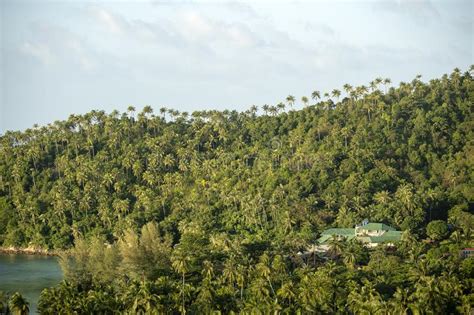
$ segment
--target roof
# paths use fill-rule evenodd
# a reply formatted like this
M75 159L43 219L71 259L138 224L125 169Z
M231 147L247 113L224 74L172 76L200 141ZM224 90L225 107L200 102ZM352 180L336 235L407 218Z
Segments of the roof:
M322 235L318 240L318 242L322 244L323 243L330 239L333 236L329 235Z
M391 231L386 233L381 236L378 236L370 237L370 242L373 243L395 242L401 240L401 232L397 231ZM392 232L400 232L398 233L390 233Z
M356 237L357 239L365 243L372 243L395 242L401 240L402 231L398 231L391 227L385 224L381 223L369 223L363 226L359 226L358 228L371 231L377 230L380 231L387 231L380 236L355 236L355 228L331 228L326 230L321 233L321 236L318 240L319 244L326 244L334 235L344 237L348 240Z
M368 224L361 226L358 227L358 228L366 230L377 230L392 231L396 231L395 229L385 224L381 223L368 223Z
M403 232L401 231L395 231L391 230L386 232L382 235L384 236L401 237Z

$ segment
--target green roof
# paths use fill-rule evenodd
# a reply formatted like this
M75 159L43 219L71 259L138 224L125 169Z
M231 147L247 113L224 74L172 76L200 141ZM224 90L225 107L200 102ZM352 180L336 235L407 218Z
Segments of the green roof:
M403 232L401 231L388 231L384 233L383 236L390 236L397 237L401 237L401 236Z
M387 231L381 236L358 236L357 239L365 243L376 243L391 242L400 241L402 232L398 231L391 227L385 224L381 223L369 223L358 228L370 231L378 230L379 231ZM322 232L321 237L317 240L321 244L326 244L334 235L344 237L348 240L356 237L354 228L331 228Z
M322 244L324 243L332 237L331 235L325 235L321 236L318 240L319 243Z
M397 235L395 234L391 235L387 235L388 233L388 232L384 234L385 235L374 237L370 237L371 243L377 243L392 242L396 242L401 240L401 233Z
M396 231L395 229L385 224L381 223L368 223L368 224L361 226L358 227L358 228L371 231L373 230Z

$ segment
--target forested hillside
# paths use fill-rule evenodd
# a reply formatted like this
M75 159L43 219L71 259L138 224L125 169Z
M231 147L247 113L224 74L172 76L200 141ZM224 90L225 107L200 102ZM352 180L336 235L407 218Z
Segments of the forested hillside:
M323 94L315 90L312 94L313 103L303 96L304 110L292 110L295 97L289 96L286 103L245 111L207 111L188 113L162 108L154 114L149 105L137 114L132 106L126 113L96 111L21 132L8 132L0 137L0 245L7 246L66 249L76 245L63 260L69 282L43 295L43 311L69 298L73 302L67 307L82 309L104 304L111 310L123 311L134 307L191 312L269 310L319 312L356 312L366 307L394 309L393 303L399 303L400 310L420 308L430 311L447 309L462 313L472 304L473 262L459 259L458 250L472 244L474 181L473 115L474 85L472 72L455 71L425 84L420 77L390 88L390 80L376 79L367 86L350 87ZM329 263L299 264L287 258L317 240L320 231L328 227L351 227L366 218L373 222L382 222L405 231L403 245L389 255L381 248L372 253L356 242L335 246ZM426 227L433 220L447 222L450 231L427 233ZM419 240L431 238L429 245Z

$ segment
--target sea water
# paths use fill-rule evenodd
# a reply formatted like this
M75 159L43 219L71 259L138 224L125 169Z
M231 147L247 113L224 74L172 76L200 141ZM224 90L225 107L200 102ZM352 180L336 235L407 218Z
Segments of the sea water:
M12 294L15 292L21 293L29 302L30 314L37 314L37 305L41 291L45 288L51 287L57 285L62 279L62 272L56 257L49 256L14 254L0 254L0 290Z

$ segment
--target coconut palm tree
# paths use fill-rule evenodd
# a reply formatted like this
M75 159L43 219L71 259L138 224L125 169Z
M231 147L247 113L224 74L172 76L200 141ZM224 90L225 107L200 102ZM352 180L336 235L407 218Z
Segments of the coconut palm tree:
M128 106L127 111L132 119L135 117L133 116L135 111L136 110L134 106Z
M234 286L236 281L237 275L237 271L236 266L234 262L234 258L232 257L225 261L224 266L222 273L222 277L225 283L229 285Z
M250 112L252 116L255 116L258 110L258 107L256 105L252 105L250 109Z
M244 287L246 283L247 277L247 271L248 271L245 266L241 265L238 265L237 268L237 276L236 280L237 284L240 289L240 298L242 301L243 297Z
M369 87L372 92L374 92L376 90L377 86L376 82L374 81L370 81L369 83Z
M414 308L419 310L423 310L429 313L434 313L440 311L442 314L445 307L446 303L446 297L443 293L439 285L438 279L432 276L422 277L422 281L418 282L415 286L416 290L412 296L415 300L413 304Z
M367 94L369 90L368 90L367 86L363 85L359 86L356 89L358 96L358 97L362 97L366 94Z
M292 305L294 302L296 296L293 282L290 280L289 282L285 282L277 291L277 296L287 303L288 305Z
M143 115L145 116L153 113L153 108L149 105L148 105L144 107L142 111Z
M266 104L262 106L262 108L264 112L264 113L266 116L268 112L270 107L268 104Z
M390 193L386 190L384 190L374 194L373 200L377 202L379 204L384 205L388 203L391 199Z
M281 111L282 112L284 112L286 106L285 105L283 102L281 102L276 105L277 109Z
M404 207L406 211L406 215L412 215L413 210L415 206L415 196L413 192L413 188L411 184L405 184L403 185L398 187L397 191L395 192L395 196L401 203Z
M353 88L351 85L346 83L346 84L343 85L343 88L346 93L349 98L351 93L351 92Z
M276 116L278 112L278 108L275 106L270 106L269 108L269 112L272 116Z
M329 247L329 251L328 251L333 257L337 257L342 254L345 248L345 243L346 239L344 237L342 238L336 235L334 235L329 239L328 243Z
M0 314L8 314L9 310L8 309L8 296L5 292L1 291L0 292Z
M308 98L309 97L303 96L301 99L302 103L303 101L304 106L307 106L309 101Z
M286 98L287 103L289 104L290 108L292 108L294 104L296 99L295 98L293 95L288 95Z
M397 288L395 293L390 301L390 304L393 309L393 314L407 314L409 309L409 299L410 293L408 289L404 288Z
M10 298L9 303L9 307L11 311L14 315L25 315L29 314L29 303L20 293L16 292Z
M160 111L160 115L161 114L163 119L166 120L166 114L168 111L169 110L165 107L161 107L159 111Z
M182 286L181 291L182 299L182 312L186 314L185 301L185 274L188 272L189 268L189 262L190 258L189 257L184 251L179 248L178 248L173 252L173 256L171 257L172 265L173 269L178 273L182 274Z
M386 314L386 308L383 300L378 292L374 287L372 283L365 281L364 285L357 289L352 290L347 299L347 306L350 310L356 314Z
M256 267L255 265L257 273L261 276L268 282L270 287L273 294L273 296L275 296L275 292L272 283L271 278L271 274L270 261L268 256L265 252L259 259L259 263L257 263Z
M159 314L158 310L162 312L165 310L161 309L159 310L160 306L158 302L157 296L151 292L151 286L150 282L146 281L142 281L139 286L138 291L135 290L133 303L130 310L134 314Z
M387 89L388 87L391 83L391 79L389 78L385 78L383 81L383 83L385 87L385 93L387 93Z
M319 91L313 91L311 95L312 99L315 101L316 101L321 98L320 93Z
M341 96L341 91L337 89L334 89L331 93L332 97L334 97L338 100L336 101L339 101L339 97Z
M202 272L201 272L204 278L209 280L210 281L214 276L214 267L211 261L205 260L203 263L203 267Z

